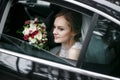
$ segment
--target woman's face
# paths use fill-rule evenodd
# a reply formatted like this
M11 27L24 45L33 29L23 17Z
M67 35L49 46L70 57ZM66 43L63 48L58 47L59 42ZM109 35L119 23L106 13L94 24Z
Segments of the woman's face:
M63 17L65 16L60 16L56 18L54 22L54 28L53 32L54 36L54 41L57 43L65 43L70 41L73 34L71 31L71 29L68 25L68 21L65 21L67 20Z

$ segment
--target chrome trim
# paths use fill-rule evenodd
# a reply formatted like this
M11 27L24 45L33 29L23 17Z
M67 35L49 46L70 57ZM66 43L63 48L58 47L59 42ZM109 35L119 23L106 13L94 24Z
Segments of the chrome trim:
M43 5L50 6L50 3L46 1L37 0L37 2L32 4L38 4ZM21 0L19 0L18 3L27 4L27 1ZM29 4L29 3L28 2L28 4Z
M104 5L113 9L120 12L120 6L117 5L112 3L105 0L92 0L100 4Z
M37 4L46 5L50 6L50 3L45 1L37 0Z
M67 2L77 5L90 10L97 13L98 14L103 16L109 19L119 25L120 25L120 21L116 19L105 13L99 10L94 8L82 3L78 2L75 0L64 0Z
M7 16L11 7L12 3L13 0L9 0L4 11L0 24L0 34L2 34L5 23L5 22L7 18Z
M0 48L0 53L3 53L15 56L19 57L33 61L46 65L53 67L54 67L68 71L80 74L85 75L92 77L101 79L105 79L106 80L106 79L115 80L120 80L120 78L118 78L110 76L97 73L90 71L89 71L82 69L70 66L58 63L46 60L38 58L37 58L30 56L15 52Z

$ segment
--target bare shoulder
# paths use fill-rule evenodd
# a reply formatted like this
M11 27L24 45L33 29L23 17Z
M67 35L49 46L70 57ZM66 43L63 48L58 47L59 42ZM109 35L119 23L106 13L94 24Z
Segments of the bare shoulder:
M68 52L68 56L70 59L77 60L80 53L80 49L76 48L71 48Z

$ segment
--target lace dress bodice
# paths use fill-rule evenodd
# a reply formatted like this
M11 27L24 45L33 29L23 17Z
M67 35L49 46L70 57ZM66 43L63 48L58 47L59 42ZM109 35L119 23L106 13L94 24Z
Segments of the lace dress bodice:
M59 56L61 57L68 58L68 54L67 54L68 52L69 51L62 48L60 50ZM70 48L81 49L81 43L79 42L75 42L75 44Z

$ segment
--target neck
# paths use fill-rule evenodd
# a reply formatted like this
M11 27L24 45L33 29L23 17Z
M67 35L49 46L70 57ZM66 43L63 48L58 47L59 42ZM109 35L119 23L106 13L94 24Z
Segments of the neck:
M76 42L73 40L71 41L67 41L69 42L62 43L62 49L63 49L67 50L71 48L71 46Z

